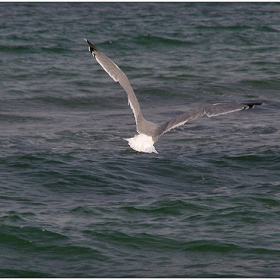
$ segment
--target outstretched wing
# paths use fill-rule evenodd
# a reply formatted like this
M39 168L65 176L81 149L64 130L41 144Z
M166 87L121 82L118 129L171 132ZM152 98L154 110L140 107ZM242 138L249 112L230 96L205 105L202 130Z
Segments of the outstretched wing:
M126 92L128 97L128 101L131 108L134 114L136 125L138 119L141 114L140 106L135 94L133 90L127 77L122 71L114 62L101 52L92 44L86 39L85 40L89 46L89 50L93 56L102 67L109 75L115 82L119 82L120 84Z
M179 126L183 125L190 120L193 120L206 114L209 118L210 117L226 114L231 113L238 111L247 109L252 108L256 105L260 105L263 103L247 103L243 104L233 103L218 103L216 104L206 105L199 107L193 109L188 112L182 114L161 125L158 130L158 137L172 129L173 129Z

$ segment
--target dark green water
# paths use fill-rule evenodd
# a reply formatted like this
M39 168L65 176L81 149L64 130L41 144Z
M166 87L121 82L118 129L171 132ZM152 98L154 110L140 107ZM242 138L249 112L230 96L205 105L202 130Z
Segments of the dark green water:
M280 136L279 132L280 86L280 5L275 3L67 3L0 3L0 207L0 277L276 277L280 275ZM137 95L146 118L159 123L203 103L258 101L265 103L260 107L215 118L200 118L163 136L155 145L159 154L135 154L123 139L135 136L134 118L122 88L107 75L90 55L84 36L118 64L128 76Z

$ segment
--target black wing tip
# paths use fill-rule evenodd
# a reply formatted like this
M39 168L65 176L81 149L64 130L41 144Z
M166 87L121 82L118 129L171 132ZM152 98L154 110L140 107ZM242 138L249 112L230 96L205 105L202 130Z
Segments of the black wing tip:
M89 47L89 51L92 53L96 52L97 50L97 48L90 42L85 38L83 39L88 43Z
M254 102L250 103L245 103L243 104L247 106L246 109L250 109L255 107L256 106L262 105L264 103L260 102Z

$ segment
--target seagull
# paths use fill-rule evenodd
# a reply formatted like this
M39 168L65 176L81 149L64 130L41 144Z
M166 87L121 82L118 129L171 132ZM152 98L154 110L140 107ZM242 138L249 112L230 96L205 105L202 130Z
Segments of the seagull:
M100 51L91 43L87 39L83 39L88 43L90 52L96 60L115 82L119 82L127 94L128 98L128 102L133 112L136 124L136 129L138 134L131 138L124 138L128 143L131 148L137 152L144 153L158 153L155 148L154 145L163 134L179 126L183 125L187 122L198 118L204 115L211 117L231 113L238 111L252 108L256 105L260 105L263 103L219 103L200 106L193 109L185 113L179 115L160 125L146 120L142 114L139 103L132 87L126 75L115 63Z

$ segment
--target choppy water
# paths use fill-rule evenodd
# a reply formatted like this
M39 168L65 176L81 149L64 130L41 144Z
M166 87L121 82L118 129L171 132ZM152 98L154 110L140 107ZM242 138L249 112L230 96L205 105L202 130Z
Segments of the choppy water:
M0 183L0 276L5 277L208 277L267 277L280 275L280 154L279 150L280 68L280 5L276 3L70 3L0 3ZM135 154L123 139L135 135L134 119L122 88L107 75L90 55L84 37L90 40L122 68L132 83L146 118L156 122L162 122L199 104L227 101L262 101L264 105L255 109L215 118L200 118L163 136L156 144L159 154Z

